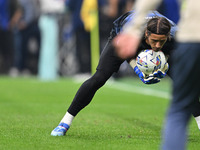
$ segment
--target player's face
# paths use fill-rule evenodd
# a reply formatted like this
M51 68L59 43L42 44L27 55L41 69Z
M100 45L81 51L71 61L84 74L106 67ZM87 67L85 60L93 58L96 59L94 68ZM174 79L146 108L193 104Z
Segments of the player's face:
M153 34L154 33L150 34L151 35L147 36L146 41L147 45L148 43L154 51L158 51L162 49L162 48L166 42L168 37L167 35L163 35Z

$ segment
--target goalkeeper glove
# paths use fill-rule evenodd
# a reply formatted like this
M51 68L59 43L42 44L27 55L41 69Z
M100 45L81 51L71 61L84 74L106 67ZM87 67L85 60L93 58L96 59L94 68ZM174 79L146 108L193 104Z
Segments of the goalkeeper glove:
M160 82L160 79L156 77L155 78L153 74L150 74L150 75L146 77L146 76L136 65L134 68L134 72L137 74L141 81L145 84L154 84Z
M159 78L160 79L165 77L168 70L169 70L169 66L168 63L165 63L164 68L161 70L159 69L153 73L153 76Z

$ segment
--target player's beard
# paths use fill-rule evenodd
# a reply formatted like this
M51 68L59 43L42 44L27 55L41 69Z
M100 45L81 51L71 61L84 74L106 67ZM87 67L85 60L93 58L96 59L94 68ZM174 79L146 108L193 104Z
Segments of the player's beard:
M153 47L152 49L156 52L160 51L162 49L160 48Z

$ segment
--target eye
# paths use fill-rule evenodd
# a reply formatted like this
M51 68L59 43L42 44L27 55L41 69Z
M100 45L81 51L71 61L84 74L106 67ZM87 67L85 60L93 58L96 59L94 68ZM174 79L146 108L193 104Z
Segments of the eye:
M167 40L161 40L160 43L163 43Z
M156 43L157 42L159 41L157 40L152 40L152 42Z

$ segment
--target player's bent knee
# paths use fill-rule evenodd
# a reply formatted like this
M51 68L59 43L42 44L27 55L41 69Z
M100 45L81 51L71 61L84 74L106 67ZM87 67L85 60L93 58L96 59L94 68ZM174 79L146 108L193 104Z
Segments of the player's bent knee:
M91 79L96 88L99 88L103 86L109 78L111 76L109 75L105 75L105 73L101 71L97 71L92 77Z

